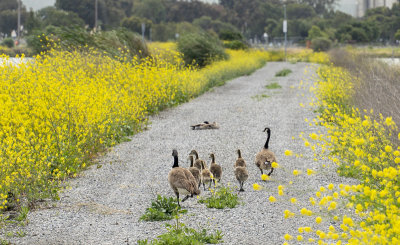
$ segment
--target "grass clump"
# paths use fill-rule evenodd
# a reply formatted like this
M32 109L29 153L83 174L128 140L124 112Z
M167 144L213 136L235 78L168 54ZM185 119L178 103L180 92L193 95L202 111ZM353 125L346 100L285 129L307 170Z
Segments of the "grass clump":
M275 83L271 83L265 86L266 89L277 89L282 88L278 83L274 82Z
M284 69L280 71L275 74L276 77L282 77L286 76L292 72L292 70L288 69Z
M141 216L140 220L149 221L156 221L169 220L173 219L175 215L187 213L187 210L182 208L177 204L175 199L171 197L164 197L160 195L158 195L156 200L152 202L151 207L147 208L144 215Z
M145 245L149 244L154 245L161 245L165 244L172 245L181 245L204 244L214 244L221 243L223 237L222 233L219 229L213 234L208 234L207 229L204 228L199 231L188 227L183 223L179 223L177 218L177 223L173 225L169 224L166 224L166 229L167 227L168 232L158 236L158 239L149 242L148 240L139 240L138 243L140 245Z
M256 100L259 101L260 101L265 98L269 98L271 96L264 94L261 94L253 96L251 98Z
M199 202L202 203L206 204L207 208L214 208L219 209L230 208L234 208L239 204L240 204L239 198L237 194L235 194L233 189L229 187L224 187L224 186L219 189L215 191L212 191L212 196L204 199L200 199Z

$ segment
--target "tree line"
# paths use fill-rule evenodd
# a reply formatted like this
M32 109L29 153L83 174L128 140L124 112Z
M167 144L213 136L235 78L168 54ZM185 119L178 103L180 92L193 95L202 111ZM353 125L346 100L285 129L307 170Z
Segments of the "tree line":
M282 37L283 13L284 7L281 0L220 0L218 4L210 4L196 0L188 1L166 0L98 0L98 22L103 30L111 30L122 27L138 33L142 33L142 23L145 23L145 38L160 41L165 41L177 38L175 33L194 32L203 30L220 35L227 32L238 33L245 38L262 38L263 33L267 33L270 40ZM333 10L337 0L287 0L286 5L288 24L288 36L303 40L319 38L346 43L387 42L393 42L400 37L400 3L396 3L391 9L383 7L368 10L363 18L358 19L339 11ZM57 28L77 26L88 29L93 28L95 23L95 0L56 0L55 6L44 8L34 12L23 7L21 17L26 35L35 35L39 32L52 33ZM17 0L1 0L0 5L0 32L8 34L17 28Z

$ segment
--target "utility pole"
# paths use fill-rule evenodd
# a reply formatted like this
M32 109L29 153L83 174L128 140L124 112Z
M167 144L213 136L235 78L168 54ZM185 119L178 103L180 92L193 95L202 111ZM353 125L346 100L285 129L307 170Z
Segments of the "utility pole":
M19 44L21 33L20 34L21 27L21 0L18 0L18 16L17 31L17 38Z
M285 39L284 42L284 49L285 61L287 61L287 22L286 9L286 5L285 0L284 1L284 13L283 30Z
M94 28L95 32L97 32L98 26L98 0L95 0L95 21Z

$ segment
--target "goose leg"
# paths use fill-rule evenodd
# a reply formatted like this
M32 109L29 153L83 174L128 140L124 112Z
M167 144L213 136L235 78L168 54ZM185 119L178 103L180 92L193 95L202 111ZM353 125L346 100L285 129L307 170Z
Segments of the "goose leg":
M271 170L268 174L269 177L272 173L274 169L275 168L271 168Z
M263 174L263 169L260 168L261 174L262 176Z
M206 191L205 184L203 181L203 185L204 191Z
M188 194L183 200L182 198L182 202L186 201L190 196Z
M240 191L243 192L244 192L243 186L244 182L241 182L240 185Z
M175 193L177 197L177 202L179 207L180 207L179 198L179 193Z

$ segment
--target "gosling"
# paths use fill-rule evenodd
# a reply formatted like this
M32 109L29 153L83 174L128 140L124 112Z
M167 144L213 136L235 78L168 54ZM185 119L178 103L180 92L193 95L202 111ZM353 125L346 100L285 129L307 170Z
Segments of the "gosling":
M214 184L214 188L216 185L216 181L220 182L222 175L222 167L215 162L215 157L214 153L211 153L210 155L211 161L210 168L210 172L211 172L213 176L212 180Z
M198 168L201 172L202 168L207 167L204 160L200 159L196 150L192 150L189 155L194 155L195 157L194 167Z
M190 171L198 184L198 188L199 188L201 183L200 180L200 170L198 168L194 167L193 166L194 160L192 155L189 156L190 162L190 166L188 170Z
M240 188L239 192L243 192L244 191L243 187L244 183L248 178L248 171L246 167L239 166L235 168L234 172L235 176L239 183L239 188Z
M242 158L240 149L237 150L238 157L236 161L234 166L235 168L238 167L246 167L246 163L244 159Z

